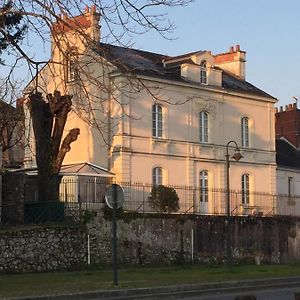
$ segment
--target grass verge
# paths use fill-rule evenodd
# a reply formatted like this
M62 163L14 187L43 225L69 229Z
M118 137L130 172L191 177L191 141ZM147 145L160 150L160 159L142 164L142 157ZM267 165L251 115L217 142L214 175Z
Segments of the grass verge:
M225 281L236 280L257 279L294 276L300 276L300 265L295 264L291 265L270 265L254 266L255 265L235 266L229 271L225 266L208 266L204 265L148 268L139 268L123 269L119 270L119 288L130 288L169 285ZM92 269L88 270L75 272L58 272L46 273L24 274L4 274L0 275L0 297L6 297L29 296L83 292L114 288L112 281L113 279L113 274L111 270L98 270Z

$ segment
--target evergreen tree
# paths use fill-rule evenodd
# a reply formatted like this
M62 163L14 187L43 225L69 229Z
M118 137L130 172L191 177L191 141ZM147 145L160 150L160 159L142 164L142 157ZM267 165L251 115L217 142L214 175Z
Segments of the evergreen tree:
M0 55L11 46L16 46L20 41L23 37L27 27L23 22L23 18L21 14L13 12L13 6L12 1L8 1L8 2L3 4L0 8ZM4 63L0 59L0 63Z

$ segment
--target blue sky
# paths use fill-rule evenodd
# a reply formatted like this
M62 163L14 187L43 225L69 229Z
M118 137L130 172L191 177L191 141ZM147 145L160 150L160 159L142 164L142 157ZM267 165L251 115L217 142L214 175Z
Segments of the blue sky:
M176 24L177 28L171 37L178 37L173 41L165 40L155 33L134 37L135 47L146 50L172 55L198 50L210 50L214 53L226 52L231 45L240 44L242 50L247 51L246 79L258 87L264 90L279 100L278 106L293 102L292 96L298 96L300 100L300 0L289 0L283 1L273 0L196 0L187 7L174 8L169 10L169 17Z
M239 44L242 50L247 51L246 80L279 99L278 106L293 102L292 96L298 96L300 100L300 0L295 0L197 0L185 7L170 8L165 10L177 27L173 34L169 35L173 40L164 39L157 33L153 31L146 34L133 36L134 48L171 55L176 55L198 50L211 50L214 54L228 51L230 46ZM29 49L30 54L45 59L49 58L49 45L43 46L36 43L32 37L27 40L32 45ZM105 36L105 25L102 29Z

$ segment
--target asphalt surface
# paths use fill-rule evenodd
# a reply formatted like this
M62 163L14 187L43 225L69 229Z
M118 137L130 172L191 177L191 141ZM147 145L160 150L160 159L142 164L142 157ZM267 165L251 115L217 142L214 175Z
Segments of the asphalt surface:
M250 290L246 292L239 293L219 294L207 296L193 297L182 298L182 299L189 300L235 300L237 296L248 296L248 299L250 299L250 296L254 296L257 300L295 300L295 293L299 293L300 291L300 285L299 288L291 288L269 289L260 291L256 291Z
M247 295L251 295L255 296L256 300L277 300L282 299L286 300L295 299L295 292L300 292L300 277L290 277L288 278L282 278L259 280L236 281L220 282L186 285L167 286L146 288L110 290L104 290L87 293L42 296L38 297L26 297L10 298L16 300L97 300L137 300L141 299L156 300L182 299L191 300L235 300L236 296ZM250 298L244 298L243 300L253 300Z

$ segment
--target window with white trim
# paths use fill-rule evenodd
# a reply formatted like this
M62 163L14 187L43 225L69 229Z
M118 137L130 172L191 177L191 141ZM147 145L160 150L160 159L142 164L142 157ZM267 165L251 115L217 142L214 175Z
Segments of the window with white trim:
M294 184L293 184L294 182L293 177L288 177L288 196L289 198L293 197L294 193Z
M242 204L249 204L250 202L250 178L249 174L243 174L242 177Z
M249 147L249 119L247 117L243 117L241 120L241 143L242 147Z
M70 82L75 81L78 77L77 62L78 64L78 55L76 50L74 49L67 53L67 81Z
M158 104L154 104L152 107L152 133L153 137L163 138L163 117L162 106Z
M200 196L200 202L208 202L208 171L206 170L202 170L199 174L199 178Z
M203 84L207 84L207 64L205 60L201 62L200 67L200 83Z
M152 184L155 185L162 185L163 183L163 171L161 167L156 167L152 169Z
M208 112L204 111L201 111L199 114L199 141L204 143L208 143L208 120L209 116Z

